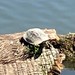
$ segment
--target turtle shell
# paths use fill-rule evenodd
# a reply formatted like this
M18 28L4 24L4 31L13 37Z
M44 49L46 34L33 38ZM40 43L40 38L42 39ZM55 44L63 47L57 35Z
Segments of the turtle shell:
M34 29L30 29L26 31L26 32L23 36L24 40L29 43L35 45L37 45L43 42L44 41L49 40L49 38L47 34L45 33L44 32L44 31L38 28L32 28Z

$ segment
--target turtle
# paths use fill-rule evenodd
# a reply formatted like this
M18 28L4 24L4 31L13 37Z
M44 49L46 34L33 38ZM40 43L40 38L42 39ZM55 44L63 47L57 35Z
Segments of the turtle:
M35 46L41 44L42 42L50 39L48 36L48 34L44 33L44 31L42 29L38 28L34 28L27 30L23 36L23 39L30 44L35 45Z
M49 39L50 40L50 37L48 36L48 34L45 33L42 29L39 28L32 28L32 29L30 29L25 32L25 34L23 35L23 38L27 43L29 43L30 46L29 47L31 47L32 46L33 48L31 48L29 50L31 50L29 51L29 57L33 57L34 56L34 59L38 58L41 55L41 57L44 56L49 58L51 58L49 59L50 61L49 62L50 62L50 66L48 67L48 65L45 65L47 67L46 69L48 71L52 69L54 71L54 70L57 70L55 72L57 71L57 73L59 73L60 74L61 70L59 70L60 66L62 65L62 60L61 63L59 63L59 60L58 60L59 58L57 56L59 56L59 52L58 49L54 48L53 45L50 43ZM43 45L44 46L43 48L41 46L44 43L45 45ZM47 64L48 62L45 63L43 64ZM39 47L36 46L40 45ZM38 52L41 52L41 53ZM46 46L48 46L46 47ZM43 53L41 54L41 53ZM48 54L50 54L48 55ZM61 59L61 57L60 58ZM53 66L54 65L54 67ZM55 65L57 65L55 66ZM61 68L63 68L61 67ZM51 36L51 35L50 35ZM48 51L48 52L47 52ZM47 55L47 56L46 56ZM61 55L62 56L62 55ZM52 66L51 65L52 65ZM58 67L59 66L59 67ZM54 73L55 74L55 73Z

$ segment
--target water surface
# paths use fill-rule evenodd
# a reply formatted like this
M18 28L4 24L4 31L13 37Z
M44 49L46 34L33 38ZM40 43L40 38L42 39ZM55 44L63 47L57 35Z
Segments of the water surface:
M55 28L57 31L57 33L66 34L69 32L75 32L75 0L0 0L0 34L11 33L17 32L24 31L30 28L36 27L43 28ZM71 75L75 75L75 71L65 70L61 73L64 75L68 75L66 74L70 75L73 74Z

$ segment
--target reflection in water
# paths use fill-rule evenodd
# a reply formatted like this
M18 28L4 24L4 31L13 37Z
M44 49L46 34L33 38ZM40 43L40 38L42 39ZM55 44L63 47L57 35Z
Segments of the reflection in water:
M72 70L75 70L75 60L73 61L64 61L65 68Z

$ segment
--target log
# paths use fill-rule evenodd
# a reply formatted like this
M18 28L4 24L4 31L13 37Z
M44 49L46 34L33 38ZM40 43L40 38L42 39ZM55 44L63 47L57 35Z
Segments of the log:
M0 35L0 75L45 75L49 74L46 72L48 71L51 66L52 68L51 62L53 62L49 60L51 60L50 56L51 52L49 50L45 51L41 51L41 54L34 59L33 57L30 58L27 54L26 49L28 48L24 45L27 43L23 43L24 41L22 37L25 32L22 32L18 33L10 34ZM54 40L50 41L53 46L57 49L59 49L59 52L62 52L66 54L66 57L69 58L65 60L69 61L70 60L72 62L74 62L75 56L75 34L61 35L59 33L58 37L59 35L60 40Z
M0 35L0 75L47 75L47 68L49 71L49 68L53 66L50 64L54 62L49 60L50 58L51 60L50 56L51 52L50 51L46 51L42 52L42 53L40 57L37 58L39 59L35 59L32 57L33 58L28 57L27 53L24 53L27 51L27 47L24 45L26 45L22 37L25 32L21 32L21 33L10 34Z

